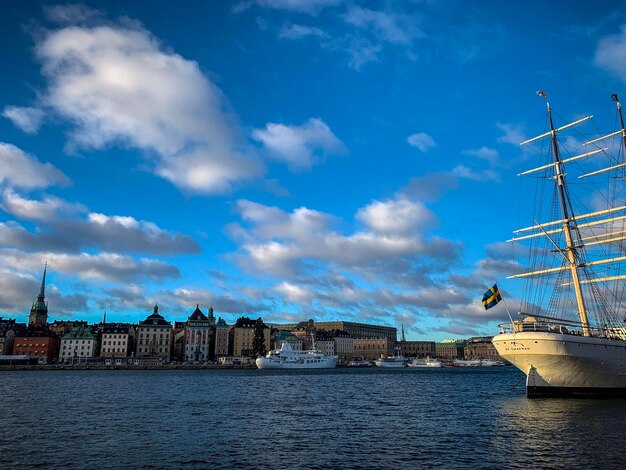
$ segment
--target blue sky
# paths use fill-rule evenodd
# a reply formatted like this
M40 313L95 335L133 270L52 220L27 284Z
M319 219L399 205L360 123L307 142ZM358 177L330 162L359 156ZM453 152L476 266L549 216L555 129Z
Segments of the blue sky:
M544 131L545 107L534 91L545 88L559 117L566 121L591 112L597 127L612 130L615 115L609 95L623 90L626 79L626 9L618 2L361 2L333 0L254 0L237 2L90 2L79 4L7 1L1 3L0 84L0 311L24 321L48 260L50 317L99 320L106 306L109 320L136 321L145 317L156 300L168 320L183 320L198 303L232 322L242 314L275 322L341 319L406 327L410 339L435 339L494 334L507 315L500 307L484 313L480 300L485 289L498 280L512 310L517 309L518 281L504 279L518 267L505 241L520 222L518 173L523 164L519 141Z

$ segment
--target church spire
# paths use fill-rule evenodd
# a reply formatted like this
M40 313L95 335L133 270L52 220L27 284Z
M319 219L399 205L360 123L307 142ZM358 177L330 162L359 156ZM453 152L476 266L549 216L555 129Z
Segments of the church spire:
M47 261L44 267L44 270L42 280L39 294L38 294L37 299L33 304L29 316L29 325L38 325L45 326L47 323L48 311L48 307L45 301L45 283L47 271Z
M47 269L47 260L45 263L43 275L40 290L40 292L38 296L38 301L42 301L45 297L45 285Z
M406 342L405 332L404 327L404 326L402 323L401 330L401 340L402 342Z

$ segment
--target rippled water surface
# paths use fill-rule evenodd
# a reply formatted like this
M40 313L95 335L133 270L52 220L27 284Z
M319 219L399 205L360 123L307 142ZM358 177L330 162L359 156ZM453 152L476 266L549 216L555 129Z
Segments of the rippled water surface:
M108 371L0 372L0 468L179 468L355 468L384 469L437 467L454 468L624 468L626 464L625 424L626 400L526 399L522 383L513 388L523 375L511 367L499 368L422 370L341 369L321 371L208 370L200 371Z

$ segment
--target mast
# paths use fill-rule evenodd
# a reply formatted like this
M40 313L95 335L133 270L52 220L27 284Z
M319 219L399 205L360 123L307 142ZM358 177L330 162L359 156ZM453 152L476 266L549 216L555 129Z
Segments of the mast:
M624 147L625 150L626 148L626 134L621 104L619 100L619 98L617 94L612 94L612 100L616 102L618 113L620 120L622 139Z
M550 127L550 136L554 155L555 165L555 177L563 218L563 224L562 229L565 237L566 245L564 252L568 260L578 309L578 313L580 318L584 336L591 336L591 330L589 326L585 301L582 291L577 260L577 250L573 242L572 233L573 227L569 224L574 219L568 208L568 200L565 191L565 174L562 168L562 162L560 156L557 138L557 133L554 127L551 111L551 107L547 99L547 95L543 90L536 93L546 99L547 109Z

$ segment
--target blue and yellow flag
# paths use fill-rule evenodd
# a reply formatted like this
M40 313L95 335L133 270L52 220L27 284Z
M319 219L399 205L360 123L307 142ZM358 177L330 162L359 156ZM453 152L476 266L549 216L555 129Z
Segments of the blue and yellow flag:
M497 284L494 284L494 286L484 293L482 300L483 305L485 306L485 311L493 307L502 300L502 298L498 289Z

